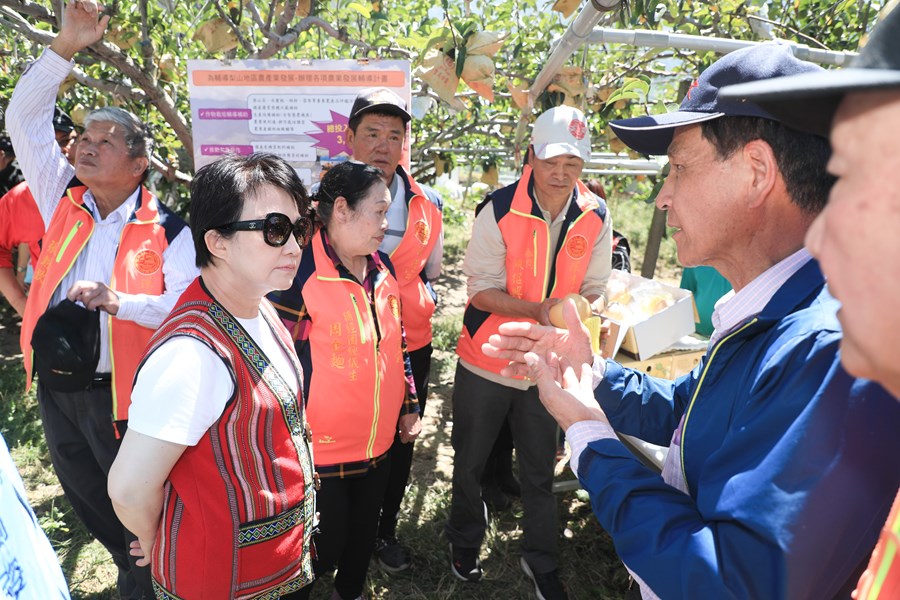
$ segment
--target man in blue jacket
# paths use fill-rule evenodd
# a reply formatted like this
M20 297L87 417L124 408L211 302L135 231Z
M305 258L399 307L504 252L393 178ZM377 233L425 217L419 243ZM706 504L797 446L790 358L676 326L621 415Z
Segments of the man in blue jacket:
M880 382L900 401L900 366L896 360L896 337L900 329L900 314L895 307L900 285L900 241L896 233L900 226L900 168L900 141L896 135L900 124L900 10L885 7L864 48L848 69L750 83L723 89L723 94L756 102L796 129L830 136L833 154L828 170L839 179L831 192L828 204L807 233L806 244L812 254L818 258L836 296L843 303L839 316L845 333L841 343L841 360L848 372ZM900 490L876 548L854 595L855 600L900 599Z
M513 360L509 373L527 373L537 380L542 402L565 430L573 452L572 467L590 496L597 519L612 536L622 560L639 581L643 598L848 598L876 539L900 478L900 407L881 386L851 377L840 364L838 348L843 335L836 315L839 305L828 292L819 265L802 246L805 233L826 202L830 180L824 170L830 152L823 138L790 130L756 104L722 100L717 90L726 85L818 70L793 58L787 46L763 45L731 53L708 68L694 84L678 112L612 123L623 142L646 154L668 153L672 169L656 201L668 214L683 265L711 264L731 282L736 294L717 308L709 351L695 371L674 381L661 380L591 356L586 330L580 327L572 304L564 308L572 333L527 324L506 324L484 349L489 355ZM661 475L645 467L622 446L613 430L671 446Z

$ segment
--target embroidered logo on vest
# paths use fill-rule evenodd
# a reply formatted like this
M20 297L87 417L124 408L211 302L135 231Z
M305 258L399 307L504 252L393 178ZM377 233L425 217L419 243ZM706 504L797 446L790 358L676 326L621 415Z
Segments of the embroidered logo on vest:
M414 225L415 229L414 231L416 239L418 240L420 244L425 245L429 238L430 232L430 228L425 220L419 220Z
M152 275L158 272L162 264L161 256L155 250L144 249L137 252L134 256L133 261L135 269L140 273L144 275Z
M331 444L336 442L336 440L330 436L326 435L318 439L318 443L321 444Z
M571 237L566 243L565 248L567 254L571 259L576 260L583 258L587 254L588 246L588 242L585 236L579 234Z
M388 300L391 312L395 318L400 319L400 306L398 298L395 295L391 294L388 296Z

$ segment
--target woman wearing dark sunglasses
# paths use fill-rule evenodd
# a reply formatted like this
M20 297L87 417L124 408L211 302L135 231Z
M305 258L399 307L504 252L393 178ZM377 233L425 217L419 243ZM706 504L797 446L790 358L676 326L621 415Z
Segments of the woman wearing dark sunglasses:
M311 231L307 192L290 165L272 154L254 154L248 157L228 156L197 171L191 186L190 218L200 277L192 283L149 343L136 376L128 429L109 475L109 493L121 521L139 540L131 545L139 565L150 563L157 597L206 598L290 597L311 582L310 540L315 516L313 467L302 395L303 379L291 338L264 295L291 286Z
M386 213L391 199L379 169L360 163L344 162L327 171L316 194L318 229L303 257L294 286L270 296L292 334L303 367L308 418L311 426L316 470L322 481L317 495L320 521L313 567L317 576L338 568L332 600L360 599L374 544L380 509L390 467L388 451L397 432L405 443L411 442L420 432L419 410L400 317L399 287L388 256L378 250L387 226ZM308 598L312 586L298 595Z

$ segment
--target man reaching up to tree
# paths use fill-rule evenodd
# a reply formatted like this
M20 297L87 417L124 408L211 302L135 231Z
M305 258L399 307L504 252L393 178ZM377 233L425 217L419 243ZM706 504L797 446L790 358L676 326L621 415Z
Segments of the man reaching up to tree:
M122 598L153 598L148 568L135 566L129 554L126 532L114 512L107 494L107 476L126 429L132 382L143 347L197 273L192 239L187 225L142 185L148 170L152 141L143 123L133 114L118 108L102 108L88 115L77 147L74 167L66 160L54 136L53 113L58 88L72 69L74 54L101 39L110 17L100 17L95 0L77 0L66 3L61 31L41 57L27 69L17 84L7 110L7 125L23 171L47 228L23 319L21 341L29 387L35 363L39 366L37 396L51 458L57 475L69 501L90 532L109 550L119 571L118 586ZM33 354L33 334L43 315L67 299L93 311L101 311L99 360L87 375L86 386L77 373L53 368L54 357ZM69 188L74 174L81 183ZM71 361L86 361L85 356L72 356Z

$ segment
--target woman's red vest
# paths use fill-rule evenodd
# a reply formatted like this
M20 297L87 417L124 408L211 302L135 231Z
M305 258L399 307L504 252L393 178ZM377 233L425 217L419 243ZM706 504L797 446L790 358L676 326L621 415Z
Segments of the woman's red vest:
M189 286L151 341L141 362L174 336L189 336L207 345L221 358L233 376L235 391L220 417L196 445L186 449L173 468L166 483L162 519L152 554L152 570L156 598L223 599L275 598L306 586L313 578L310 556L310 540L315 517L313 464L302 403L235 318L209 295L199 278ZM303 384L292 341L268 301L262 300L261 313L294 366L294 375Z

